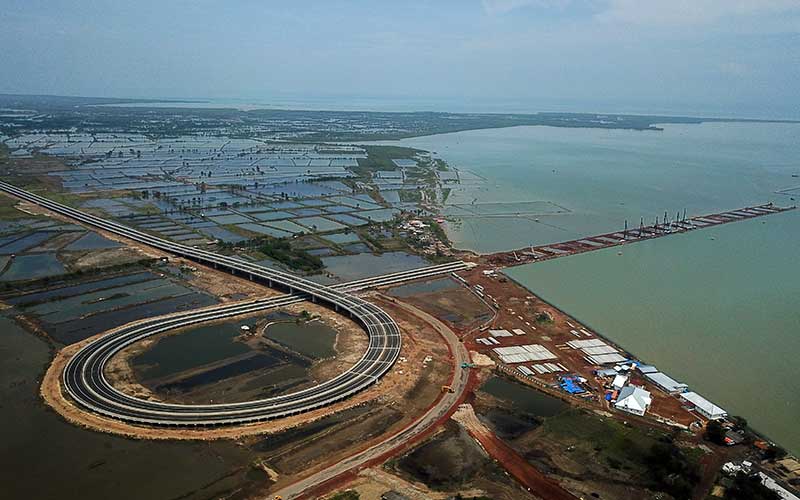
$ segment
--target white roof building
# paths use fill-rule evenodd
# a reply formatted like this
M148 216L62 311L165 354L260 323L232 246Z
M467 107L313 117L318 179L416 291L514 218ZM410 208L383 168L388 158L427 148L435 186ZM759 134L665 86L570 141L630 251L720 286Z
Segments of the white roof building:
M680 393L688 389L688 385L677 381L662 372L653 372L649 373L645 373L644 377L658 386L668 393Z
M692 404L697 412L710 419L721 419L727 417L727 412L722 408L707 400L700 395L694 392L686 392L679 395L682 399Z
M612 382L612 386L616 389L620 390L621 389L627 384L629 378L627 375L623 374L617 374Z
M652 402L651 394L647 391L637 386L630 385L622 388L618 396L615 406L617 409L631 413L636 415L643 416Z

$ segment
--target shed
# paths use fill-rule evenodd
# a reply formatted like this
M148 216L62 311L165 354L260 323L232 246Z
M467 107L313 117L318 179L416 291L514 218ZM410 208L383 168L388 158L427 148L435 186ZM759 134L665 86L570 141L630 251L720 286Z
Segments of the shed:
M595 372L597 376L604 377L615 377L617 374L617 370L616 370L612 368L608 368L604 369L600 369Z
M625 374L619 374L617 375L616 375L612 382L612 386L616 389L619 390L623 388L627 383L629 379L629 376Z
M665 374L660 372L654 372L652 373L645 373L643 376L665 391L672 394L684 392L688 389L688 385L677 381Z
M721 419L727 417L727 412L722 408L709 401L700 395L694 392L685 392L680 395L681 398L694 406L695 410L702 415L710 419Z

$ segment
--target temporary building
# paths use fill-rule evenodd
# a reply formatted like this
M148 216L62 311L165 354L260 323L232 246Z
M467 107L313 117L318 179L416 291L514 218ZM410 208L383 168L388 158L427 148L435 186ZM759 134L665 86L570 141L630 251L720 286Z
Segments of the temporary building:
M646 390L636 386L630 385L620 390L615 406L617 409L631 413L636 415L643 416L652 402L651 394Z
M616 389L622 389L627 383L629 378L627 375L623 374L617 374L612 382L612 386Z
M722 408L709 401L700 395L694 392L685 392L680 395L681 398L693 405L696 411L702 415L710 419L721 419L727 417L727 412Z
M683 392L688 389L688 385L676 381L667 375L661 372L655 372L651 373L645 373L643 376L667 392L673 394Z

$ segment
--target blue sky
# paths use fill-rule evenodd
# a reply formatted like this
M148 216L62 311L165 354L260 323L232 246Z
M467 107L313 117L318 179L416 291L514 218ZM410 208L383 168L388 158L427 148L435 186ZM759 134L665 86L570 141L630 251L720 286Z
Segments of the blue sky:
M490 111L583 110L754 116L799 118L800 114L800 0L651 0L317 1L77 1L2 0L0 10L0 92L130 97L242 98L286 102L318 99L322 103L345 101L368 107Z

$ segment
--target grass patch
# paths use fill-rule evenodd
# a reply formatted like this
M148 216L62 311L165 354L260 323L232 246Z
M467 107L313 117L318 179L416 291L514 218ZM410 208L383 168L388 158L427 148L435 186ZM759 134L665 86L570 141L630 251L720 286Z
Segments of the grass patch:
M574 409L560 415L546 419L541 429L544 438L554 441L560 446L566 446L575 461L587 464L600 464L610 470L620 471L633 484L668 493L673 499L689 499L699 479L698 466L699 454L684 450L675 444L672 436L662 431L632 426L611 418L605 418L580 410Z
M571 410L558 416L546 419L543 428L544 432L551 435L559 441L568 442L578 449L582 449L587 452L595 452L601 460L607 463L617 464L624 468L642 468L645 460L651 447L664 435L660 433L649 434L637 428L628 426L614 419L604 418L586 413L580 410Z
M13 220L25 218L30 218L34 217L17 209L16 206L17 200L8 196L0 196L0 219L5 220Z
M389 171L393 171L398 168L392 160L395 159L413 159L416 155L423 151L412 148L393 146L386 146L366 145L362 147L367 151L367 158L362 158L358 159L358 166L351 168L356 174L364 178L369 177L371 173L382 170Z
M292 269L308 272L317 272L324 268L324 264L320 258L311 254L304 250L293 248L288 240L284 239L274 239L266 241L258 247L258 251L270 258L286 265Z
M349 490L337 493L330 497L330 500L360 500L360 495L356 491L352 490Z
M399 197L401 202L405 202L414 203L420 202L422 199L421 191L417 190L399 190Z

